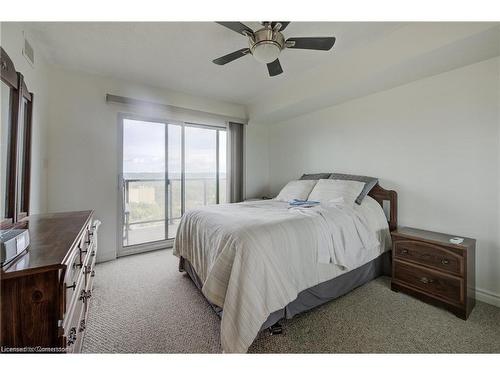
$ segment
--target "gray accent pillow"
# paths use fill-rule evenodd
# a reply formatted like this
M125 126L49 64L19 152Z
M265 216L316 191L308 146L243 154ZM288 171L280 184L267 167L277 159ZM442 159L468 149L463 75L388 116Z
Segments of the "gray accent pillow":
M301 180L314 180L325 179L329 179L332 174L330 173L318 173L316 174L303 174L300 179Z
M364 199L372 189L376 186L378 182L378 178L371 177L367 176L352 175L348 174L332 173L329 179L342 180L347 180L364 182L365 184L363 189L355 201L359 206Z

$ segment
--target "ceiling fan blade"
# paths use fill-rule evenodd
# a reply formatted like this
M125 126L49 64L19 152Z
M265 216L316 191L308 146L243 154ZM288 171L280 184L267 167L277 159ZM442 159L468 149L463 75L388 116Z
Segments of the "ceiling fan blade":
M242 23L238 22L215 22L229 29L238 33L246 36L246 33L253 35L253 30L247 26Z
M216 64L219 65L224 65L246 55L250 52L250 48L244 48L239 50L238 50L231 53L218 58L212 61Z
M270 76L275 76L280 74L283 73L283 70L280 63L278 59L276 59L276 60L272 62L267 64L268 71Z
M283 31L290 23L291 22L279 21L274 21L276 22L271 22L271 26L273 29L278 22L281 24L281 28L278 30Z
M290 38L286 40L286 47L289 48L301 49L322 50L326 50L324 51L330 50L333 46L335 42L335 37L300 37L298 38Z

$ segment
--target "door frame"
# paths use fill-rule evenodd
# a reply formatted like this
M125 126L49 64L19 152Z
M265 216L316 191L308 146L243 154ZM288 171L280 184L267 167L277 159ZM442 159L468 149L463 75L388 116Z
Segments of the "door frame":
M165 124L165 175L168 176L168 124L179 125L183 124L178 121L172 121L161 118L139 115L131 113L125 113L119 112L117 122L118 130L118 158L117 162L118 166L117 185L117 205L118 209L117 214L117 222L118 226L116 231L117 237L117 257L131 255L156 250L170 248L173 246L174 238L127 246L123 245L124 206L123 161L123 148L124 130L123 126L124 120L134 120L139 121L160 123ZM165 215L168 215L168 201L167 197L168 193L168 184L165 185ZM166 177L165 182L168 182ZM166 220L166 225L168 225Z
M117 121L118 133L118 161L117 190L118 194L117 201L118 212L117 213L117 257L130 255L173 247L174 242L174 238L128 246L123 246L124 205L123 196L123 135L124 137L123 124L124 119L149 122L162 123L166 125L165 140L165 174L168 178L168 124L176 125L181 127L181 214L183 215L185 211L185 127L191 127L204 128L217 130L216 137L216 162L217 160L216 173L217 177L216 184L216 202L219 204L219 164L219 130L229 131L225 126L208 125L186 121L171 120L164 118L139 115L133 113L119 112ZM165 189L165 214L168 215L168 183Z

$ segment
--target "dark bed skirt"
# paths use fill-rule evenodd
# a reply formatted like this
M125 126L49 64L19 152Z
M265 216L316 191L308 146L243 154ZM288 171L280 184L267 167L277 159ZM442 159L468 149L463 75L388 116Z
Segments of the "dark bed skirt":
M388 251L371 261L357 268L332 279L324 282L300 292L296 299L283 308L270 314L268 318L261 327L262 330L270 327L284 318L289 319L296 315L309 310L346 294L356 288L380 276L385 275L390 276L391 272L391 252ZM190 277L198 289L202 290L202 283L192 266L186 259L181 257L179 263L179 271L185 271ZM209 302L217 314L221 317L223 312L221 308Z

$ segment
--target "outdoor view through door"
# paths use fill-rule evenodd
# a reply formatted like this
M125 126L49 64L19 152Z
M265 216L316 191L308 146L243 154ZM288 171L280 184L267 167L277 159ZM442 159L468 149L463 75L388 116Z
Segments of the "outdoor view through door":
M184 123L174 123L144 120L133 117L123 117L122 122L123 146L121 190L123 199L121 212L122 234L122 248L142 247L174 238L181 217L185 210L209 204L226 203L226 128Z

